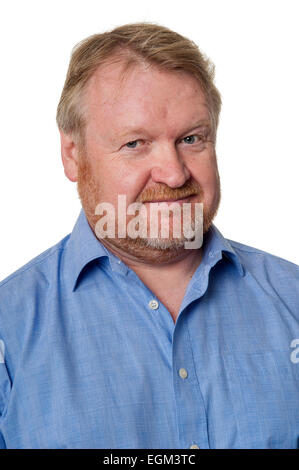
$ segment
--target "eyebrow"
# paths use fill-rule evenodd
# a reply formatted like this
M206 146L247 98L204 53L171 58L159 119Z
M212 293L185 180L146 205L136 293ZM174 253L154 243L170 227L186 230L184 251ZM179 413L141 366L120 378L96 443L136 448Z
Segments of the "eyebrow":
M201 120L193 126L189 127L189 125L182 134L182 135L188 132L191 132L196 129L200 127L207 127L211 128L212 126L211 122L207 120Z
M126 126L123 130L123 132L117 137L122 138L128 135L132 135L145 133L148 131L147 130L141 127L134 128L136 127L132 126ZM179 135L184 135L185 133L190 132L200 127L212 127L211 122L205 119L198 122L193 125L186 127L185 130Z

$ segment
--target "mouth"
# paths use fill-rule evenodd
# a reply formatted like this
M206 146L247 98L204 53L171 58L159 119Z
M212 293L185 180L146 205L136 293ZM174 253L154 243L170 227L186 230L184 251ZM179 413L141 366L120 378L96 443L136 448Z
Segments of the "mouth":
M186 196L182 198L176 199L164 199L147 201L144 203L151 203L149 204L157 203L161 203L163 202L169 204L175 203L182 204L188 202L190 202L190 199L195 196L194 194L192 195Z

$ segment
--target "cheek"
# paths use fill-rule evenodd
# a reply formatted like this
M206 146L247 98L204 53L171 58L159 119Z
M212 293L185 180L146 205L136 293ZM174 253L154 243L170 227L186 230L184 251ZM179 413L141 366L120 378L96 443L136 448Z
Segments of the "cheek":
M110 161L110 164L105 166L100 166L100 170L103 177L102 179L106 194L109 198L109 200L117 200L118 194L126 196L128 204L134 202L139 194L143 191L148 179L148 172L143 168L138 168L138 166L129 164L128 162L120 162L119 160L115 163Z
M210 205L216 196L217 192L218 192L219 180L217 165L216 160L209 161L207 162L194 159L194 161L190 163L190 167L189 167L191 174L194 179L200 186L203 191L205 203Z
M135 202L137 198L142 192L146 186L150 173L143 168L139 168L135 166L125 166L121 172L121 186L123 193L127 195L128 204L129 203Z
M215 173L205 180L205 185L203 185L204 197L205 204L209 207L213 206L218 199L219 195L219 180L217 174L214 172Z

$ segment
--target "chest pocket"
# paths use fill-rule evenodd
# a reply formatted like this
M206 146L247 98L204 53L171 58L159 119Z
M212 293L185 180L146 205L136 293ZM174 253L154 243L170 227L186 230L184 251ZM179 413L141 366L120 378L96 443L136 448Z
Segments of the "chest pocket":
M238 433L238 442L236 447L245 448L294 448L298 447L299 431L299 364L291 361L291 350L287 350L252 353L242 353L226 356L225 360L233 399L233 410L237 421Z

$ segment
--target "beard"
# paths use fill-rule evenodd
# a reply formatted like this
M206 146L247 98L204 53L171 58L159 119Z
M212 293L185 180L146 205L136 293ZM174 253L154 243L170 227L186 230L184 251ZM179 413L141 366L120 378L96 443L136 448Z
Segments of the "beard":
M124 252L135 257L150 261L163 262L173 259L180 251L184 249L185 242L191 239L183 235L177 237L173 237L174 214L172 214L172 219L169 228L169 236L165 237L150 237L148 232L146 236L133 238L127 235L123 238L114 237L102 238L97 235L96 226L99 220L99 215L95 214L95 210L98 204L103 201L103 196L101 193L101 189L95 178L86 154L82 151L79 155L78 164L78 170L77 191L88 222L95 235L105 246L122 250ZM135 202L142 203L165 200L182 199L191 196L196 196L196 202L203 202L204 198L204 194L198 183L190 178L184 185L179 188L171 188L164 183L160 183L154 187L145 189ZM192 208L191 230L194 232L199 226L203 236L208 231L217 213L221 197L219 176L217 171L217 185L213 204L208 211L203 205L203 212L201 221L197 220Z

